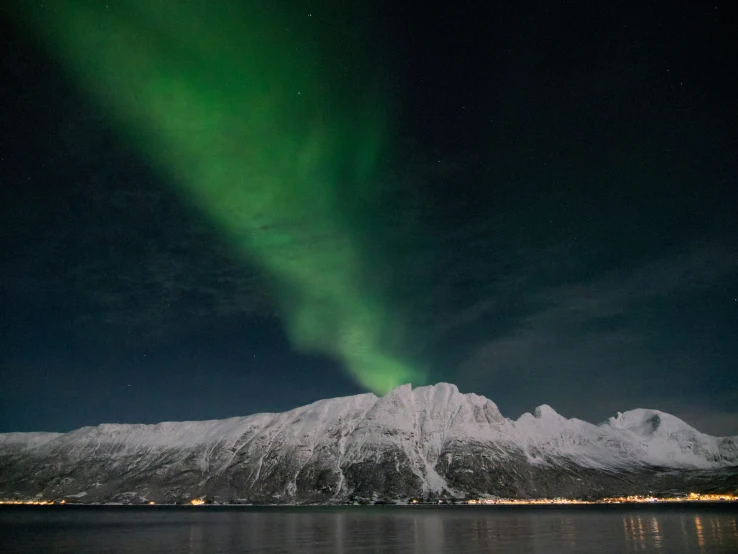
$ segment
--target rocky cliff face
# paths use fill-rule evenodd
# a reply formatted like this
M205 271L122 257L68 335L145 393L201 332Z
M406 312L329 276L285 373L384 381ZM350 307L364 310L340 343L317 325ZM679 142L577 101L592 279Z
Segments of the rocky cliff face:
M330 503L357 500L397 500L419 497L500 495L507 497L584 496L674 490L734 490L738 485L738 437L718 438L704 435L674 416L653 410L635 410L618 415L599 425L562 417L546 404L514 421L503 417L494 402L474 394L461 394L454 385L441 384L413 389L406 384L379 398L372 394L325 400L280 414L262 414L224 420L136 425L100 425L65 433L16 433L0 435L0 498L41 496L86 502L185 502L197 497L233 503Z

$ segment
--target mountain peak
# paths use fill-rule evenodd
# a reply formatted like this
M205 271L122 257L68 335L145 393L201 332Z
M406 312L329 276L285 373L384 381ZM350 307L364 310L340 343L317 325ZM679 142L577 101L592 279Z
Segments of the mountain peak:
M433 392L460 393L456 385L444 382L440 382L433 385L423 385L414 387L409 383L403 384L396 387L388 392L386 395L414 393Z
M543 404L535 408L534 415L536 419L547 419L562 418L552 407L547 404Z
M640 408L624 412L618 412L617 415L609 418L606 423L612 428L626 430L642 436L683 432L703 434L679 418L670 414L657 410Z

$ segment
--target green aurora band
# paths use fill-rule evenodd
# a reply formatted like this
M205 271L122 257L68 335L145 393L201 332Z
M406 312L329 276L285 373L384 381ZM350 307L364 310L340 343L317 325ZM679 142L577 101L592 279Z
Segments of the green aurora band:
M335 10L319 21L304 10L288 10L285 2L253 1L57 0L41 6L38 2L18 2L20 19L70 69L88 93L115 116L126 136L174 185L188 202L209 217L238 252L263 270L277 286L277 296L290 338L298 350L326 354L340 361L361 386L381 394L404 382L423 383L427 377L399 355L403 327L385 295L371 284L368 255L352 222L363 206L378 206L377 165L385 147L387 118L380 77L367 78L371 64L353 21ZM348 201L355 209L344 209Z

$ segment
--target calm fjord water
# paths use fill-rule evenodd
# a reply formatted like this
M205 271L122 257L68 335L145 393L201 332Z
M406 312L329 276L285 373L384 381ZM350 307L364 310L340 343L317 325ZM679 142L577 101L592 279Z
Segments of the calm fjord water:
M91 507L5 507L0 510L0 552L7 553L199 553L379 553L392 552L420 554L493 552L498 553L540 553L575 552L586 553L663 552L738 553L738 505L664 506L642 507L625 506L583 507L442 507L249 508Z

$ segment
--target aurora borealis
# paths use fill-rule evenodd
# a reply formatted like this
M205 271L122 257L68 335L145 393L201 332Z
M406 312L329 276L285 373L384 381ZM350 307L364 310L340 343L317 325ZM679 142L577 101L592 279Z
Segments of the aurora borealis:
M288 333L297 348L335 357L363 387L381 394L402 383L423 384L424 373L399 356L390 338L402 335L402 315L394 311L385 296L365 278L372 270L352 221L359 209L376 207L381 188L376 169L387 143L387 100L383 95L381 77L364 58L361 30L334 32L324 18L296 17L278 3L198 2L159 3L148 0L103 3L83 0L69 0L46 7L28 5L23 14L41 38L73 71L87 92L114 114L127 138L191 203L215 222L234 249L263 270L273 282ZM368 72L358 78L341 78L345 64L359 65ZM340 21L340 14L331 14L329 21Z
M66 431L86 425L213 419L290 409L330 397L384 392L396 385L448 382L491 399L512 419L545 402L563 415L595 422L632 407L664 410L711 435L737 434L738 225L736 67L734 24L723 5L675 4L662 0L625 6L600 3L441 3L399 0L357 2L248 0L11 0L0 8L0 177L0 431Z

